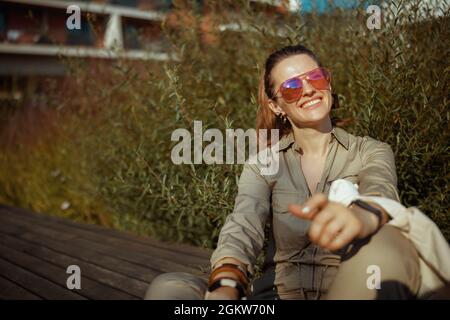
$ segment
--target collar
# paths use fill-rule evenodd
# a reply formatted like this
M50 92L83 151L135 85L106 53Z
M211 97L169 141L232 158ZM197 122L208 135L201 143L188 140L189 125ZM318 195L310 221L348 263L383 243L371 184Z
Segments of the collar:
M335 139L346 149L348 150L349 144L349 135L344 129L333 126L331 133L331 136L330 143ZM294 136L292 130L291 132L280 139L279 146L279 151L284 151L291 147L293 144L295 148L298 151L300 148L295 142Z

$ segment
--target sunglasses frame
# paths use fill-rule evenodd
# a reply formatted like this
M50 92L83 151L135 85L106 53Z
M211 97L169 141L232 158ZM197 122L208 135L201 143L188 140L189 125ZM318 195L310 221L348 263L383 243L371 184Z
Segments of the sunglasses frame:
M284 81L279 87L277 91L274 96L274 98L278 98L278 94L286 83L294 79L300 79L300 81L306 80L317 90L326 90L324 89L317 89L310 81L310 79L308 79L308 75L311 73L316 71L320 69L325 71L326 74L328 74L328 79L325 80L327 80L329 89L331 88L331 71L328 69L323 67L320 67L316 68L306 72L290 78ZM301 98L303 94L300 94L301 95L297 98L292 100L287 101L281 92L281 97L288 103L293 103L291 102L297 101ZM302 93L303 93L303 83L302 85Z

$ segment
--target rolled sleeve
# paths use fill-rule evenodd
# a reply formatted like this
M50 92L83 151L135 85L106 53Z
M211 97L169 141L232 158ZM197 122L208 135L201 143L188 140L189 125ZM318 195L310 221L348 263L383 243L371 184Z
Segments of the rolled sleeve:
M245 164L238 185L238 191L233 212L227 217L219 235L217 247L212 254L211 261L212 267L218 261L226 257L231 257L236 259L247 265L248 271L254 275L253 265L262 249L264 241L264 228L266 220L270 212L270 200L271 188L267 181L261 176L259 168L255 165Z
M389 198L398 201L400 201L397 188L397 178L394 154L391 147L386 143L378 141L369 137L364 137L364 140L361 145L360 153L362 164L362 168L359 174L359 190L360 194L370 196L377 196Z

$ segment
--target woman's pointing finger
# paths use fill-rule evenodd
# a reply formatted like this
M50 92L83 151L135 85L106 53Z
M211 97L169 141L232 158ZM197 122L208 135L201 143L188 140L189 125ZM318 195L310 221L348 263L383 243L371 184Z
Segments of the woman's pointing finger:
M303 219L312 220L317 213L324 207L327 205L328 201L327 196L321 193L317 193L308 199L303 205L293 204L288 204L288 211L292 214L298 217Z

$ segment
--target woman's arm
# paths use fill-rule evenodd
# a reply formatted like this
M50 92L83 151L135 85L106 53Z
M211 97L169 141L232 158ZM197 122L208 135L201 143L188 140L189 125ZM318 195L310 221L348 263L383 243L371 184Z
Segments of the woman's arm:
M239 180L238 187L238 191L233 212L228 215L219 235L218 244L211 258L212 271L218 266L224 263L231 263L239 265L251 275L254 273L253 266L257 257L262 249L264 241L264 228L266 220L270 212L270 199L271 189L267 181L260 173L259 168L255 165L245 164ZM237 280L236 274L231 272L220 272L215 275L214 279L210 279L210 281L228 276ZM228 290L233 288L222 288Z
M359 152L362 164L362 168L359 173L359 194L369 196L379 196L389 198L400 202L397 186L397 178L395 160L394 154L389 144L378 141L370 137L366 136L361 143ZM363 220L366 231L362 235L370 234L377 230L379 222L380 227L389 221L389 216L382 207L375 203L372 202L368 203L382 212L382 218L380 222L373 214L357 206L350 206L353 212Z
M358 190L361 195L386 197L398 201L400 201L397 188L397 178L395 160L394 154L389 144L381 142L369 137L364 137L359 147L360 148L359 153L361 159L362 167L358 175L359 177L359 188Z

